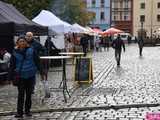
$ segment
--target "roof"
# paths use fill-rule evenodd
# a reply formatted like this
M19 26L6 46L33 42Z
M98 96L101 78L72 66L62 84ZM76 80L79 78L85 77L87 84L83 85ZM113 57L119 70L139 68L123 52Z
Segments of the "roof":
M28 31L30 31L34 33L35 34L39 35L43 34L47 34L48 30L48 28L40 25L32 21L27 18L16 9L13 5L5 3L1 1L0 2L0 35L10 35L23 34Z

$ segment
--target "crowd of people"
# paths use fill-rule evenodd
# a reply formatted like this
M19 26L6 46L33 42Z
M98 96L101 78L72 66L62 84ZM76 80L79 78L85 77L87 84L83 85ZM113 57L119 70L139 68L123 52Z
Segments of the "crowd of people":
M6 52L8 51L4 48L0 50L1 59L0 60L1 65L0 68L1 72L6 71L8 72L8 78L6 79L10 80L14 79L15 73L17 73L20 75L20 79L18 82L17 86L16 86L18 90L17 109L17 114L14 116L17 118L22 118L24 113L27 116L32 116L31 112L30 111L32 103L31 98L34 93L35 86L36 82L36 74L38 70L41 76L41 80L46 81L47 81L48 66L48 62L40 60L40 56L47 55L49 55L51 52L52 48L57 49L51 41L49 36L45 42L45 46L41 45L37 40L35 40L32 32L27 32L25 36L23 36L19 37L16 41L15 46L12 52L13 53ZM45 64L42 64L42 62L45 62ZM4 66L5 64L5 68Z
M46 60L40 60L40 56L45 56L54 54L52 50L56 50L59 51L52 41L50 35L46 40L44 46L38 41L34 39L33 33L31 32L27 32L25 36L22 36L17 39L16 42L14 49L12 53L6 52L8 51L4 48L0 49L0 61L1 65L0 68L0 72L6 71L7 69L8 73L8 80L12 80L14 76L15 71L16 72L20 74L20 80L17 86L18 93L17 108L17 114L14 116L17 118L22 118L24 113L27 116L32 116L30 109L31 109L32 103L31 99L34 92L35 87L36 83L36 74L38 70L42 78L40 79L44 81L44 85L46 83L48 78L47 77L49 66L49 62ZM102 50L103 47L104 51L109 51L110 46L115 49L115 57L117 64L117 66L121 66L120 65L122 46L125 53L125 46L124 42L121 38L119 34L116 39L116 40L111 41L111 37L107 36L103 37L97 37L95 40L93 47L91 47L92 45L89 40L93 41L91 37L87 34L83 34L80 39L79 43L82 47L82 51L84 52L84 57L87 56L88 49L90 44L90 48L95 49L97 52ZM67 36L66 43L66 52L73 52L74 50L74 44L71 38ZM140 56L142 56L143 43L143 39L138 41L139 49L140 53L139 51Z

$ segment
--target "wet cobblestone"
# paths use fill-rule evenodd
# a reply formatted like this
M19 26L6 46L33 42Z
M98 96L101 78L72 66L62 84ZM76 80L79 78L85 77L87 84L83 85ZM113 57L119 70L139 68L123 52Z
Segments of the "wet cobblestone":
M143 53L143 57L138 57L138 50L137 45L131 45L126 47L126 53L123 53L122 56L121 67L117 68L117 67L113 58L114 54L113 49L108 52L102 52L94 53L92 57L93 62L94 76L95 79L93 84L89 87L90 86L83 86L79 87L75 85L73 79L72 81L72 76L68 72L68 86L71 92L72 90L72 96L66 104L63 101L63 97L62 92L56 92L52 91L51 99L46 99L42 102L43 93L39 93L40 85L37 83L36 93L33 98L35 100L33 105L33 109L39 109L43 107L46 108L68 107L98 106L109 105L114 105L147 104L153 104L160 103L160 91L159 93L160 85L160 68L159 70L160 62L160 47L145 47ZM41 119L47 120L45 119L54 120L91 120L144 120L146 116L147 112L156 112L160 111L160 107L146 107L142 108L129 108L116 110L116 111L112 109L108 110L84 111L82 112L44 113L40 114L34 114L34 116L28 120L32 119L37 120ZM0 95L2 91L2 96L13 96L9 98L14 100L10 103L4 102L2 106L1 102L0 105L1 107L6 106L6 108L2 108L0 107L0 111L9 110L14 111L15 109L14 94L11 92L16 91L16 89L10 86L0 89ZM57 82L61 73L53 73L50 75L54 76L50 81L50 85L51 91L53 86L53 82L55 86L59 85L59 82ZM9 116L5 117L0 117L0 119L9 120L13 119L13 116ZM107 74L105 69L109 66L111 70L109 74ZM8 90L8 93L4 92L3 94L4 89ZM1 97L0 101L4 101L3 97ZM7 107L7 105L14 107ZM73 90L74 87L77 90ZM72 69L71 67L67 69Z

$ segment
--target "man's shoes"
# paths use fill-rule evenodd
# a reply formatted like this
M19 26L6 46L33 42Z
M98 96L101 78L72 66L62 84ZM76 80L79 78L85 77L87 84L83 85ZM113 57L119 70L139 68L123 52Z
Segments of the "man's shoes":
M27 112L24 114L28 117L31 117L32 116L31 112Z
M32 94L34 94L35 93L33 89L31 93Z
M17 114L13 117L18 118L23 118L23 114Z
M118 61L117 66L120 66L120 62L119 63Z

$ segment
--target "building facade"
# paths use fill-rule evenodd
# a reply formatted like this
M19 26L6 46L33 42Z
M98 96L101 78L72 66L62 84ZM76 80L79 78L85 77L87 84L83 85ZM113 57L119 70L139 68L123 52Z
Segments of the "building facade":
M132 22L133 18L133 0L116 0L111 0L111 26L119 29L132 34L133 32L133 20ZM142 1L140 0L134 0L135 1Z
M138 31L141 29L144 29L145 30L148 37L152 37L155 32L159 27L160 29L160 0L134 0L134 10L133 15L134 13L133 22L133 33L136 37L138 35Z
M110 27L110 0L86 0L87 6L87 10L95 13L95 17L94 20L90 22L89 26L92 27L98 27L103 30L104 30Z

